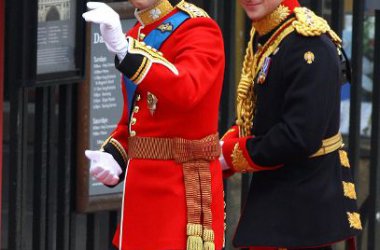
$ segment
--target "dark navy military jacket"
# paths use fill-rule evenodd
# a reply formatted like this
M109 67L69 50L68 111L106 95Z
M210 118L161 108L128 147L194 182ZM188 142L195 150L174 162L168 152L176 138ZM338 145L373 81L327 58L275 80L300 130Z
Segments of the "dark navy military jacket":
M341 165L340 150L318 157L310 158L321 146L323 140L339 133L341 73L340 61L336 46L327 35L312 37L305 37L294 31L281 42L278 52L271 56L271 62L267 77L263 84L256 84L257 104L252 134L256 137L247 141L247 147L253 162L262 166L271 166L284 165L280 169L272 171L253 172L250 189L234 239L234 245L239 247L260 246L284 247L289 248L321 246L346 239L356 235L361 229L360 219L357 214L355 193L347 194L346 187L353 185L350 168ZM269 35L256 40L255 47L259 43L264 44ZM310 64L305 56L310 51L314 57Z

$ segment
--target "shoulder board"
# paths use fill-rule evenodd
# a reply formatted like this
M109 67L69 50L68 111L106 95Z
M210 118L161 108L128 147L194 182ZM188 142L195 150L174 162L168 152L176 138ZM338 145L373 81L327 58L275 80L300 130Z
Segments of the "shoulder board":
M202 17L209 17L209 15L207 13L207 12L193 4L189 3L185 1L181 1L177 6L178 8L188 14L191 18Z
M323 34L329 35L332 40L335 44L341 46L342 42L341 38L332 30L326 20L318 16L311 10L305 7L298 7L294 9L294 11L297 20L293 22L293 26L297 32L299 34L303 36L310 37L320 36Z

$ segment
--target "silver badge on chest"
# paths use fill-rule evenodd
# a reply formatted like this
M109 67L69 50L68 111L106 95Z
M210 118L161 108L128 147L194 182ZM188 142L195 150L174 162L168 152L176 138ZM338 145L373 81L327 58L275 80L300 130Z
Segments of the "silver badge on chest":
M157 98L155 95L149 92L148 92L147 96L147 100L148 108L152 116L153 116L157 108L158 99Z

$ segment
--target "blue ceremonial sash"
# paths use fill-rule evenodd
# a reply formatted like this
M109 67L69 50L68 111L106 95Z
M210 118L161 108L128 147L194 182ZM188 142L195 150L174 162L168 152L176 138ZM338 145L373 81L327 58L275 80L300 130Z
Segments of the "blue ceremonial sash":
M145 44L150 46L155 49L159 50L162 45L171 34L184 22L189 18L189 15L181 11L178 12L164 21L157 28L152 31L146 36L144 40ZM130 79L123 75L128 98L128 102L129 118L130 116L134 98L137 85L133 83Z

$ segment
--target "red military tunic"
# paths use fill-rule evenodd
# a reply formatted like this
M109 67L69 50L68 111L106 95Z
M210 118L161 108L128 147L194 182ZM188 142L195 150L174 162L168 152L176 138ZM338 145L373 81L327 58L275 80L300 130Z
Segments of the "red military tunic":
M196 140L218 132L218 111L223 79L225 59L222 35L216 23L206 15L204 11L191 4L182 2L177 5L179 1L159 1L169 3L174 7L167 12L166 6L156 6L150 9L150 15L137 12L138 23L128 32L129 48L127 56L120 62L116 61L117 68L137 85L134 103L130 117L128 113L128 103L125 85L122 84L125 105L122 117L115 130L103 145L104 150L112 154L126 172L122 211L121 226L116 232L113 243L122 250L181 250L186 249L186 237L187 211L183 169L181 165L172 160L128 159L128 137L181 138ZM210 161L212 204L212 228L215 234L215 249L222 249L224 239L224 208L222 174L219 160ZM163 44L158 52L138 43L171 16L180 11L184 11L191 17L178 27ZM152 96L156 98L155 106L150 101ZM148 22L151 17L158 19L153 22Z

